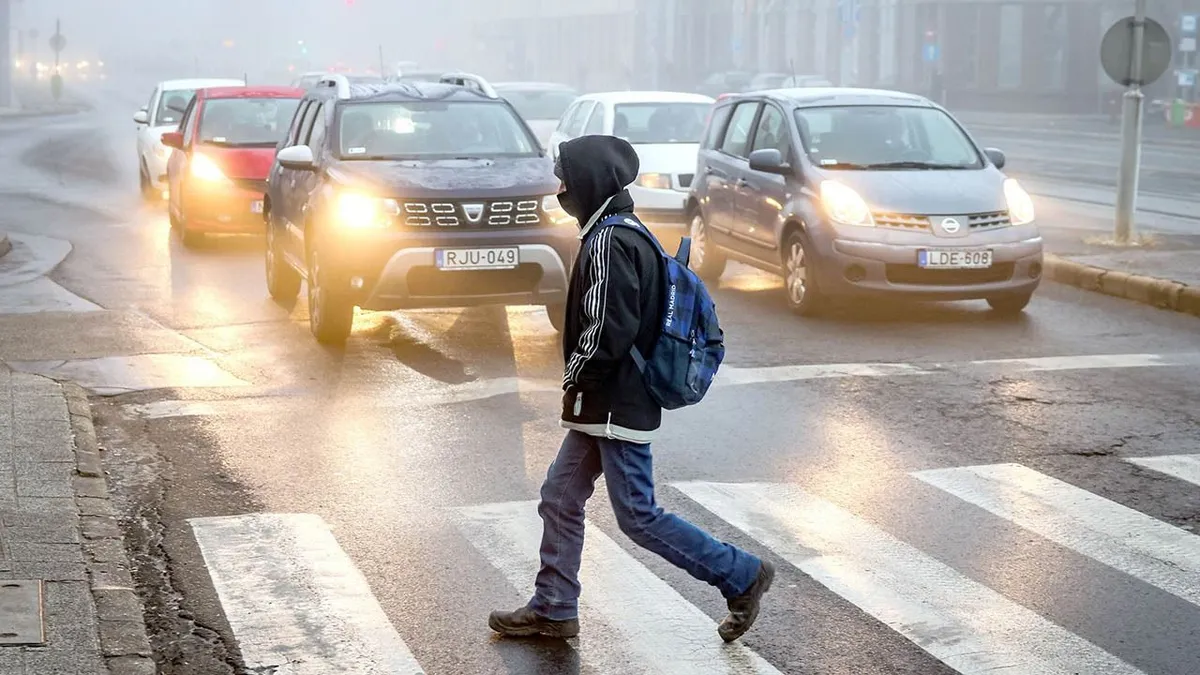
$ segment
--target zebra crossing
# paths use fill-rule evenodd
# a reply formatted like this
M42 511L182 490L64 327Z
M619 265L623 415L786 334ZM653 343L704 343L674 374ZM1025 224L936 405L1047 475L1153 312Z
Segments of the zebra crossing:
M1151 675L1159 670L1131 660L1121 640L1104 640L1104 648L891 532L878 514L869 518L793 483L670 482L698 512L705 511L758 544L767 555L782 562L779 580L809 577L843 602L845 612L860 612L924 651L931 658L929 673L945 666L963 675L1006 674L1041 675ZM476 672L459 664L448 670L424 641L436 636L400 634L330 530L318 516L305 514L253 514L189 520L240 652L250 671L291 675L407 675ZM716 620L628 552L632 544L609 537L605 527L589 521L582 563L581 636L570 643L580 663L571 673L693 675L774 675L788 671L772 661L772 645L788 638L788 627L775 623L760 625L743 640L726 646L715 633ZM933 487L932 492L1090 560L1193 605L1200 604L1200 536L1023 465L1010 463L912 471L907 479ZM450 507L446 514L471 549L519 593L530 593L538 564L541 523L532 500ZM1200 454L1134 458L1125 460L1190 490L1200 485ZM1173 672L1200 673L1200 643L1186 652L1192 662ZM485 642L490 638L481 620L479 628L454 638ZM787 594L772 592L766 603L786 601Z

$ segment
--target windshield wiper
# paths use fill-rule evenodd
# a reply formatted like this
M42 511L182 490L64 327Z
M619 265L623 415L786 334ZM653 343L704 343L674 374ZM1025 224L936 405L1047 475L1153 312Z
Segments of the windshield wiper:
M959 164L939 163L909 160L911 161L900 161L870 164L866 168L875 170L898 169L918 169L935 170L966 169L971 167L969 165Z
M867 165L858 163L841 161L831 161L829 162L822 162L818 165L823 169L838 170L864 170L872 167L875 165Z

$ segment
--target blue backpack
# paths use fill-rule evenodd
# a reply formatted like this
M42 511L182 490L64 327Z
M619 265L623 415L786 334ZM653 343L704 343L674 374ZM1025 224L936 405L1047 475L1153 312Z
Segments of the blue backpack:
M616 214L599 222L596 230L611 226L623 227L637 231L652 243L660 255L665 273L665 287L661 331L648 358L633 346L631 353L651 395L662 408L672 410L698 403L706 394L724 357L725 349L722 330L719 325L714 303L702 280L689 267L691 239L683 238L676 256L669 255L643 225L628 214Z

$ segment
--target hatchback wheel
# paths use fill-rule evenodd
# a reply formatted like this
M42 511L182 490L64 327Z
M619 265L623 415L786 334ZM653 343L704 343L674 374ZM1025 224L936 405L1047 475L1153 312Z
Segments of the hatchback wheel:
M789 308L799 316L813 316L823 308L824 303L811 267L811 261L803 236L797 231L788 236L785 247L784 273L785 289Z
M272 298L282 304L293 304L300 292L301 278L298 272L285 260L273 225L268 224L266 230L265 264L267 288Z
M692 240L689 265L703 280L717 280L724 273L727 263L727 259L724 253L712 241L707 230L707 226L699 210L693 215L689 228L689 235Z
M987 302L996 313L1005 316L1015 316L1023 312L1031 300L1033 294L1029 293L1018 293L991 297L987 298Z
M327 345L343 345L347 340L352 330L354 314L354 305L345 289L333 287L330 273L322 267L319 252L315 250L310 253L308 277L307 281L310 330L319 343Z

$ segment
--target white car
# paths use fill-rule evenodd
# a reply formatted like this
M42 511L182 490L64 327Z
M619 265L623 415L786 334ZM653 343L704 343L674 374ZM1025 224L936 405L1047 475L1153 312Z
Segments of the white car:
M660 234L666 229L682 233L686 225L684 208L697 165L699 145L714 99L703 95L677 92L625 91L584 95L567 109L551 137L549 148L551 155L557 159L558 146L563 142L584 135L611 135L623 138L632 144L640 160L640 175L629 190L636 203L636 211L641 220Z
M139 182L143 196L150 201L161 200L167 188L167 166L172 150L162 143L162 133L177 130L182 117L196 90L211 87L234 86L245 86L245 81L238 79L188 79L165 81L156 86L147 105L139 110L133 117L138 126L137 147L139 166Z

